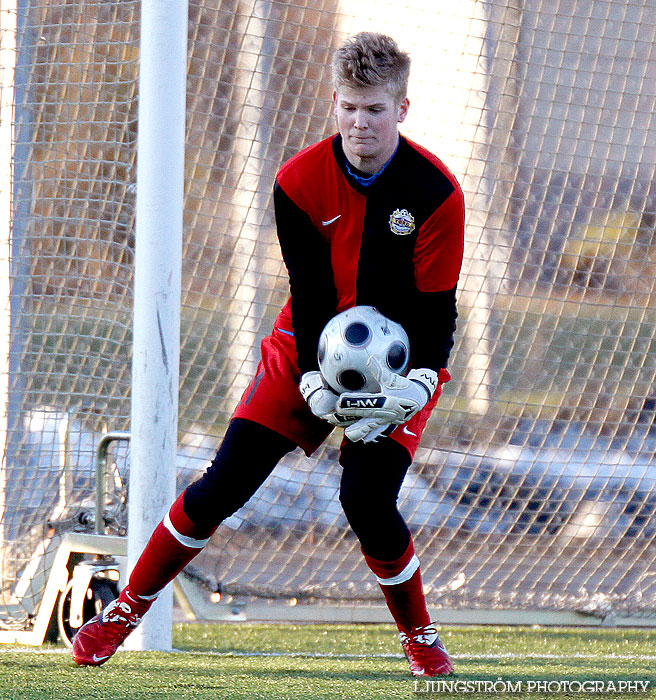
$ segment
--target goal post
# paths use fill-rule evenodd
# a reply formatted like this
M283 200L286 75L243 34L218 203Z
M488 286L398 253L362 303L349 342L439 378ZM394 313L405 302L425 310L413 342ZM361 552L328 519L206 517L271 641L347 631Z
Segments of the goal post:
M132 569L153 531L175 498L180 342L181 267L183 212L188 2L181 0L142 0L141 11L136 220L131 423L131 451L128 532L128 570ZM171 650L172 591L169 585L153 605L153 611L129 640L129 648Z
M524 619L533 612L656 619L654 520L656 513L656 237L656 78L656 16L651 0L548 0L372 1L188 0L183 180L174 180L168 165L152 165L154 216L146 215L161 263L170 264L181 247L178 435L167 434L166 456L150 454L152 438L117 446L108 477L108 534L134 537L136 554L171 500L206 469L257 366L260 346L290 290L276 235L270 195L278 167L302 148L334 133L330 53L348 35L361 30L388 31L411 55L410 112L401 130L439 155L464 186L467 216L464 265L458 288L459 325L447 383L402 489L399 506L414 534L430 608L458 618L483 609ZM94 449L107 431L142 432L140 422L154 418L138 406L150 387L137 368L143 342L169 361L160 401L174 394L175 340L153 327L158 303L175 304L171 286L139 275L142 214L147 213L137 135L157 138L159 126L181 129L156 109L157 124L145 128L147 92L139 89L140 18L151 4L134 0L20 0L20 20L13 31L21 65L9 112L3 80L2 125L13 110L9 149L22 168L20 188L9 182L11 249L11 288L9 370L5 372L15 430L6 438L2 559L0 625L29 628L57 546L67 531L84 532L95 495ZM381 596L339 506L338 432L309 460L299 450L287 456L246 506L223 523L194 564L197 575L242 602L253 599L311 603L383 610ZM133 520L153 493L129 462L159 469L166 460L175 462L175 487L169 472L139 536ZM156 3L180 28L182 3ZM150 158L161 159L177 143L160 137ZM165 410L169 430L175 421L174 395ZM178 324L173 307L166 307L172 329ZM144 311L143 335L132 323Z

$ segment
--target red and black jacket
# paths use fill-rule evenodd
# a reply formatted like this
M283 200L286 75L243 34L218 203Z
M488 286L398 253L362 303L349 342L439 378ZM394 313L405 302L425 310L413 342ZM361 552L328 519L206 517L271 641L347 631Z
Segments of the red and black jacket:
M402 136L395 155L371 185L364 186L350 173L341 145L339 134L306 148L284 164L278 174L274 190L275 215L281 251L289 273L291 296L275 325L294 332L301 373L318 368L316 353L319 335L327 321L338 312L359 304L373 305L385 315L403 325L410 339L413 367L445 368L453 344L456 316L456 287L462 262L464 230L464 198L456 178L436 156Z

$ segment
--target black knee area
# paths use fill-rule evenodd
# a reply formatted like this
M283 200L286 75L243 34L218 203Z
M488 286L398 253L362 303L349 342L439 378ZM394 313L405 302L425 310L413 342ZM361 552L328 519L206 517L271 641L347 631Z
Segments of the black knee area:
M265 427L246 419L235 419L230 423L223 440L211 464L203 475L185 490L183 505L185 513L194 524L208 529L218 525L244 505L263 483L283 456L297 447L292 441Z
M367 555L382 561L392 561L404 554L410 539L410 532L397 507L398 494L412 458L404 447L392 440L385 439L379 443L345 443L340 454L340 463L343 468L339 498L348 521L360 541L362 548Z

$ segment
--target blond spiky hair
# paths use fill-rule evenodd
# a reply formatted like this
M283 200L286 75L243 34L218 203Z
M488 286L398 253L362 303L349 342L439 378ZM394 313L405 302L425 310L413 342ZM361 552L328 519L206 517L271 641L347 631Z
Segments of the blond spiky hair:
M394 39L383 34L368 32L361 32L346 40L342 46L337 49L333 57L332 66L333 84L336 90L342 87L385 87L399 104L407 95L410 66L410 56L400 49Z

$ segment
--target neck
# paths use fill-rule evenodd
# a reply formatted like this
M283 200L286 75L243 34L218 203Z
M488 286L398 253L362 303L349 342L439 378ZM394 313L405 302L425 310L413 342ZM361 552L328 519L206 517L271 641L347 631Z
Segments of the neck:
M350 166L367 175L373 175L380 171L388 160L382 162L378 159L362 158L352 154L350 157L345 154L348 162Z
M374 162L370 159L355 157L350 158L344 151L345 161L350 174L356 178L362 184L370 184L382 173L392 160L398 149L400 142L400 136L393 151L389 156L381 165L379 161Z

